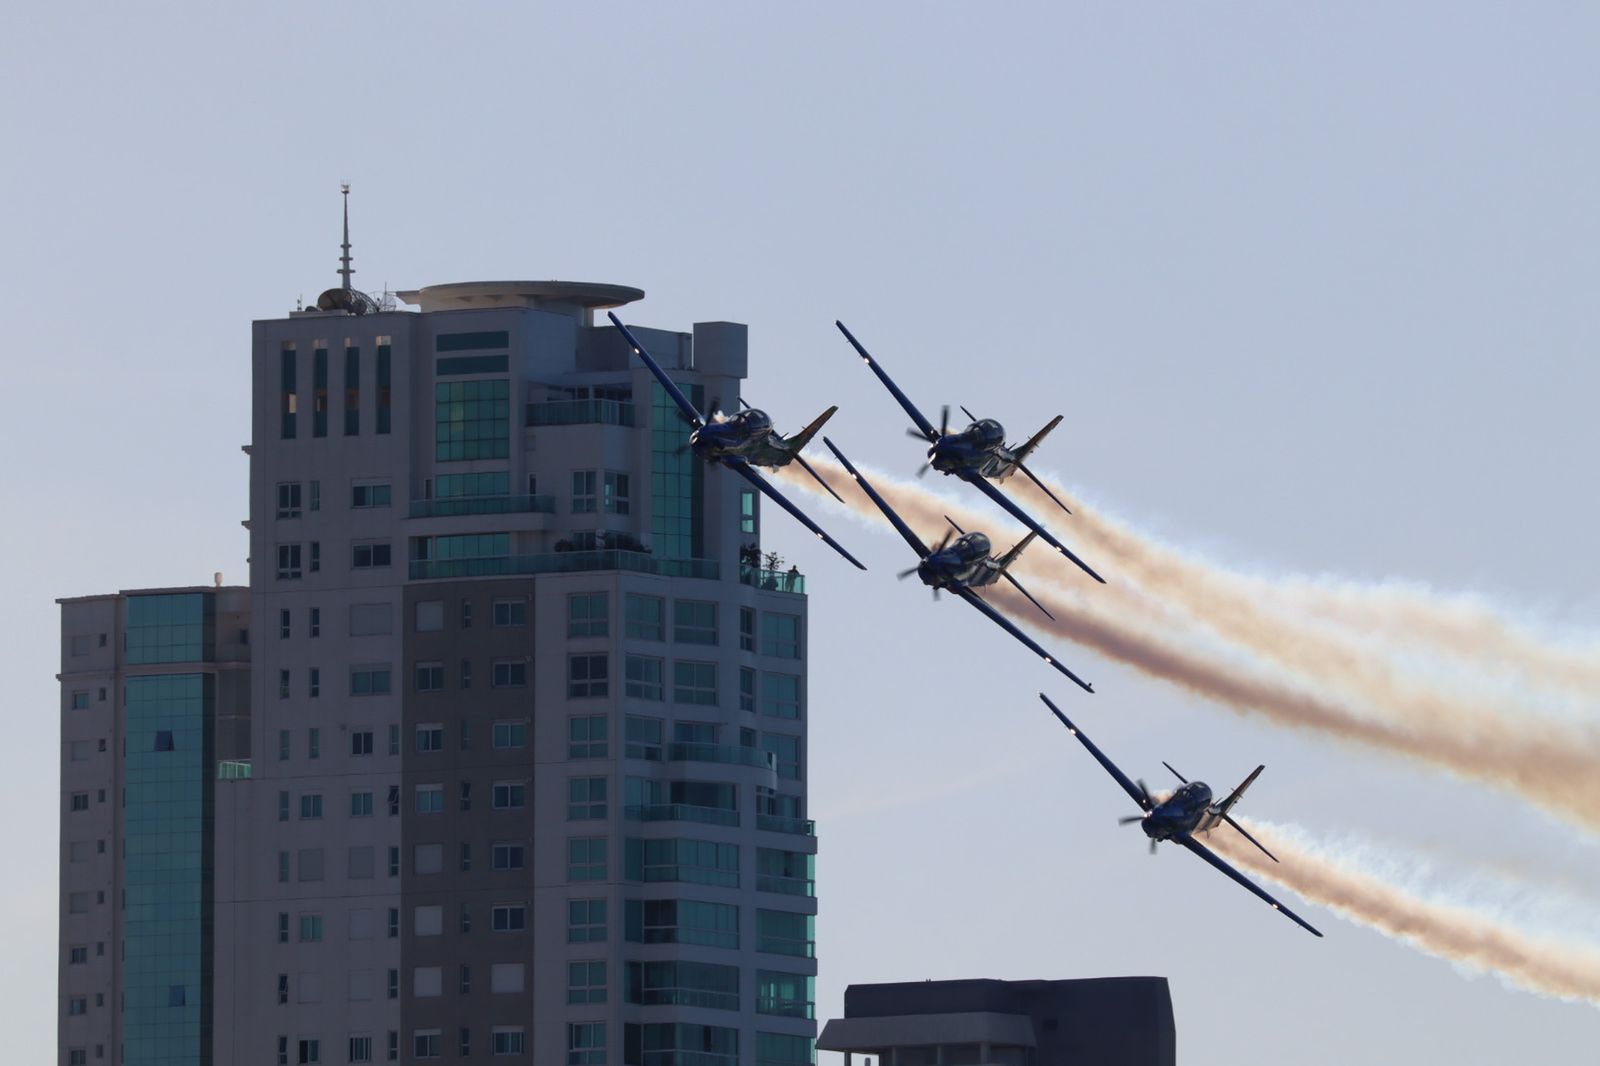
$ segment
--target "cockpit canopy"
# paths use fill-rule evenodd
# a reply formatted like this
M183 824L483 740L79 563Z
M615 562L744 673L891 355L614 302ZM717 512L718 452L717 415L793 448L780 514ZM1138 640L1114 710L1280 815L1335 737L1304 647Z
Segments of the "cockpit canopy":
M992 547L990 538L982 532L975 531L966 534L957 539L952 548L961 560L968 563L989 557Z
M1005 433L1002 425L994 419L982 419L973 423L976 439L985 446L999 445L1004 442Z
M729 421L739 423L747 432L766 432L772 430L772 419L763 411L758 409L750 408L730 417Z

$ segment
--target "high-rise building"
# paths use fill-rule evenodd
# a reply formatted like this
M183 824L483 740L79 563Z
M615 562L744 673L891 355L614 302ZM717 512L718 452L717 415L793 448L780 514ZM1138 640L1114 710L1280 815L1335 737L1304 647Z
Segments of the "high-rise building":
M221 586L149 590L61 600L61 828L58 999L59 1062L73 1066L108 1063L150 1066L209 1062L213 1025L215 808L219 774L240 773L249 742L249 590Z
M804 578L760 559L761 510L748 485L702 464L685 448L689 428L613 327L594 325L594 312L642 297L626 286L555 282L441 284L400 295L420 312L388 310L347 289L330 290L315 309L254 323L250 523L253 690L250 781L219 790L216 896L216 1063L433 1062L488 1057L578 1066L812 1062L815 837L807 820ZM717 321L686 332L637 331L689 395L702 405L735 408L746 366L746 327Z

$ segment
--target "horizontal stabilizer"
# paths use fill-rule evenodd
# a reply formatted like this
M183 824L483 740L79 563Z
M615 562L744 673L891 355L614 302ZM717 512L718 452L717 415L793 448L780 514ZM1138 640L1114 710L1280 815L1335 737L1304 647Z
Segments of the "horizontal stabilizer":
M838 406L832 405L802 430L785 442L792 446L796 454L805 447L830 418L837 412Z
M1037 448L1044 438L1048 434L1063 420L1063 416L1057 415L1045 426L1019 448L1014 451L1015 460L1020 465Z

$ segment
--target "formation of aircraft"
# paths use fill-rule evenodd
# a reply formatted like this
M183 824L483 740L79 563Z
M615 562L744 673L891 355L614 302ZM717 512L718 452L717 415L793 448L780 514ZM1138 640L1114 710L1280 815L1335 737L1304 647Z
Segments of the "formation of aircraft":
M824 443L920 558L917 566L903 573L905 577L915 572L923 582L936 590L947 590L963 599L1004 629L1046 662L1086 691L1093 693L1092 685L1080 678L985 601L974 590L1004 577L1016 585L1015 578L1005 571L1028 543L1026 539L1000 559L988 557L989 538L981 533L963 534L953 547L943 541L931 550L875 490L831 440L824 438ZM1043 607L1023 590L1025 595L1043 612Z
M1087 693L1095 690L979 596L978 590L1006 580L1047 617L1054 617L1009 572L1012 565L1035 538L1045 541L1102 585L1106 580L995 486L1020 471L1066 513L1072 512L1024 464L1045 436L1062 421L1059 415L1019 447L1006 446L1004 428L994 419L980 419L962 407L971 424L956 433L950 432L948 405L937 428L920 412L841 321L835 324L913 421L909 435L927 443L926 459L917 476L933 469L970 483L1028 528L1028 534L1004 555L992 555L992 540L982 531L967 532L945 515L952 529L931 547L911 529L829 438L824 444L917 555L918 563L897 575L901 580L914 574L938 596L944 590L963 599ZM714 409L708 418L693 405L629 329L611 312L610 318L692 427L688 445L701 460L725 466L766 494L855 567L866 568L753 468L798 464L837 500L841 498L800 453L838 409L832 406L793 437L779 435L767 413L750 407L728 416ZM1194 853L1315 936L1324 935L1196 839L1224 824L1276 861L1276 857L1232 818L1230 812L1265 767L1260 766L1219 803L1205 782L1190 781L1164 762L1182 783L1171 795L1157 801L1143 782L1130 779L1083 734L1043 692L1043 702L1137 804L1141 813L1120 819L1121 824L1139 823L1154 853L1160 842L1171 842Z
M1065 511L1065 506L1024 464L1024 460L1062 419L1059 415L1020 447L1013 449L1006 447L1004 427L995 419L977 419L963 407L972 424L957 433L949 432L949 406L944 406L937 430L842 323L836 320L837 327L912 420L916 428L908 431L911 437L928 441L927 460L918 472L919 477L930 468L957 477L978 489L1098 582L1105 584L1104 578L1051 534L1046 528L990 482L1002 482L1019 470Z
M1176 843L1197 855L1315 936L1323 934L1201 843L1196 837L1224 824L1238 832L1275 862L1276 858L1229 815L1230 811L1265 767L1259 766L1221 802L1213 802L1213 792L1204 782L1187 780L1168 764L1163 764L1184 783L1169 797L1157 803L1143 782L1129 779L1044 693L1039 696L1071 734L1075 736L1141 809L1141 814L1120 818L1120 824L1138 823L1149 839L1152 855L1161 841Z
M768 414L752 407L729 417L714 411L711 419L700 413L617 315L608 311L608 316L669 396L692 428L688 446L704 461L721 465L748 481L808 528L811 532L860 570L867 568L754 469L754 465L781 466L795 460L829 491L833 491L799 453L837 408L831 407L793 438L786 438L775 431Z

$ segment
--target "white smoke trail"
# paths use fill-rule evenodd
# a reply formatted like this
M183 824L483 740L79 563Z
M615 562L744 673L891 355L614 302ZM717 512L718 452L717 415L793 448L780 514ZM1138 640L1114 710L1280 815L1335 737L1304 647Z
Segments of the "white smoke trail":
M1072 535L1091 546L1086 550L1116 558L1119 575L1188 608L1198 621L1228 635L1242 628L1257 634L1292 620L1297 630L1340 628L1364 648L1378 640L1401 639L1412 649L1424 644L1451 655L1475 673L1501 673L1516 680L1571 689L1583 698L1590 717L1600 716L1595 694L1600 693L1600 639L1592 636L1570 643L1547 640L1497 614L1480 602L1464 596L1446 597L1393 582L1375 585L1300 578L1272 580L1231 570L1159 543L1121 523L1094 512L1066 488L1051 481L1049 488L1073 509ZM1055 507L1030 481L1011 480L1036 513L1050 514Z
M1156 597L1167 590L1144 588L1119 576L1111 585L1069 589L1049 583L1029 586L1056 619L1047 622L1007 584L984 589L983 595L1020 624L1094 648L1109 657L1239 712L1258 714L1280 724L1314 730L1440 766L1467 778L1494 783L1584 827L1600 832L1600 727L1584 723L1562 723L1530 715L1521 708L1467 700L1396 677L1389 664L1285 620L1264 618L1249 601L1237 602L1225 632L1245 657L1198 648ZM872 484L908 523L926 533L943 525L946 513L970 529L987 524L983 518L943 498L891 478L871 474ZM844 490L847 505L870 520L882 520L876 508L836 464L814 462ZM1248 658L1265 654L1280 670L1262 670ZM1063 561L1041 553L1058 570ZM804 487L808 482L789 477L789 484Z
M1302 897L1432 955L1496 973L1521 988L1562 999L1582 999L1600 1005L1600 949L1576 946L1530 933L1475 907L1429 898L1361 865L1353 856L1336 854L1314 845L1296 828L1251 821L1245 827L1282 860L1276 864L1238 835L1223 827L1204 837L1204 843L1247 872L1290 889Z

